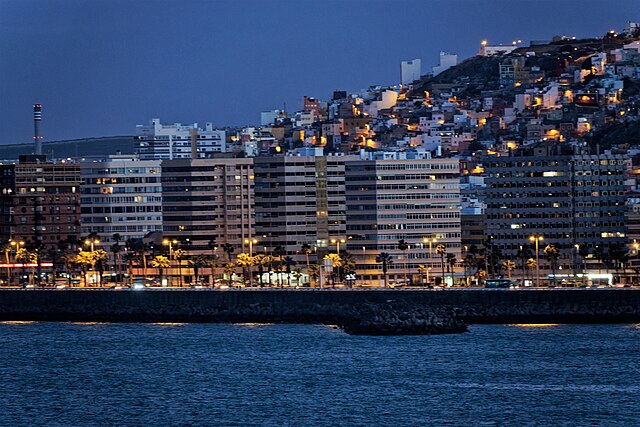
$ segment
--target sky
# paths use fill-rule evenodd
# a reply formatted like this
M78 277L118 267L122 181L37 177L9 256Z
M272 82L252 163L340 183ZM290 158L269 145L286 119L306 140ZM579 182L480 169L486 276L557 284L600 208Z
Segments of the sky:
M217 127L259 124L260 112L285 106L290 112L301 108L303 95L328 99L334 90L355 91L373 85L398 84L400 60L422 58L423 74L438 62L438 53L442 50L458 54L460 59L475 55L483 38L492 43L509 43L513 40L546 40L557 34L581 37L597 37L612 29L622 29L626 21L640 21L639 0L199 0L0 0L0 144L30 142L33 134L32 103L43 103L42 133L46 141L90 137L134 134L136 124L145 124L155 116L167 123L213 122Z

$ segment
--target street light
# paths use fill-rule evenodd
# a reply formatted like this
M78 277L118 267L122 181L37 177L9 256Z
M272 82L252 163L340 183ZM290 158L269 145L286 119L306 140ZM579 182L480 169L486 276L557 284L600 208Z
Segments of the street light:
M169 272L169 276L171 276L171 269L173 257L173 245L178 243L178 240L174 239L172 240L168 239L164 239L162 243L169 246L169 257L170 265Z
M244 238L244 243L249 245L249 256L252 257L253 249L253 244L257 244L258 240L254 238L252 239ZM249 275L250 279L250 285L254 285L251 282L253 277L252 272L252 263L250 262L248 266ZM259 280L262 281L261 277Z
M94 283L97 282L95 272L95 260L94 256L95 246L93 245L101 243L100 242L100 240L96 239L92 240L90 239L86 239L84 243L89 246L90 246L91 252L91 264L93 273ZM85 286L86 284L86 277L84 278L85 282ZM101 282L100 285L101 287Z
M12 240L10 240L11 251L15 252L14 253L14 262L15 260L15 254L17 254L17 251L20 247L25 245L25 241L19 241L19 242ZM12 277L11 273L10 260L8 260L9 267L8 268L8 284L11 285Z
M339 258L340 252L340 243L346 243L346 239L342 238L340 239L332 239L329 241L333 244L336 244L336 252ZM340 281L341 275L341 268L340 264L337 268L338 281Z
M529 237L529 241L535 242L536 262L536 287L540 287L539 262L539 242L543 240L544 240L542 235L535 236L533 235Z

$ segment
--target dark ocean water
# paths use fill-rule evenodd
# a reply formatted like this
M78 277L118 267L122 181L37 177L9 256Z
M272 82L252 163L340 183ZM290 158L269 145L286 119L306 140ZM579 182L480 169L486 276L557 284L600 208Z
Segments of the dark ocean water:
M156 325L136 324L0 323L0 426L186 425L318 425L322 426L357 425L419 426L424 425L497 426L525 425L640 426L640 325L567 325L543 327L499 326L473 326L468 334L443 336L379 337L353 337L331 327L302 325L227 325L203 324Z

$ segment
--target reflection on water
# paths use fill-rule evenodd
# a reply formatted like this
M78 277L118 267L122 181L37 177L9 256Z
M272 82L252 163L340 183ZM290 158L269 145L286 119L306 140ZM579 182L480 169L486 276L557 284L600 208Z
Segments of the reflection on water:
M24 325L36 323L37 322L31 321L0 321L0 324L5 325Z
M556 327L561 325L559 324L554 324L548 323L550 324L546 324L540 323L542 324L513 324L507 325L512 327L531 328L543 328Z
M245 327L252 328L267 326L272 326L276 324L272 323L252 323L249 322L245 323L235 323L232 325Z
M149 323L152 325L157 326L183 326L189 324L189 323L170 322L157 322L153 323Z
M636 426L640 417L640 353L638 349L640 325L472 325L468 334L425 336L350 336L327 325L157 323L153 324L113 323L86 328L97 323L5 322L0 323L0 426L76 425L81 426L126 425L204 425L308 426L356 425L547 426Z

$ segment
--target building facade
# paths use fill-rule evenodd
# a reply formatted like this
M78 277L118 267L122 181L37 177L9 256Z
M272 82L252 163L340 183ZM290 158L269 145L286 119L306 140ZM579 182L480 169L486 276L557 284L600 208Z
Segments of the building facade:
M433 278L442 276L443 258L436 251L437 245L444 245L447 254L452 254L459 264L461 248L459 160L452 158L430 158L429 152L376 152L349 157L346 163L346 176L347 230L349 237L347 247L354 257L359 280L366 284L379 285L382 278L382 268L375 258L382 252L388 252L394 260L388 275L389 282L405 282L405 272L407 280L417 284L427 279L417 272L422 265ZM450 284L452 275L450 265L444 264L444 270ZM404 251L399 248L399 240L404 240L409 246Z
M253 158L214 158L193 160L187 159L162 161L162 186L163 236L168 240L176 239L184 244L190 255L218 252L221 257L228 257L223 251L224 244L229 244L234 249L229 258L234 259L237 254L243 252L248 253L250 249L248 239L255 239L254 184Z
M5 243L10 241L25 242L26 249L39 250L42 259L48 259L50 251L58 250L60 242L76 241L80 235L80 169L78 164L47 162L45 156L20 156L20 163L0 166L1 185L0 194L0 239Z
M204 129L198 128L198 124L184 125L178 123L170 125L163 125L158 118L153 118L148 125L137 125L136 130L136 150L141 160L165 160L199 158L211 158L214 154L226 151L226 131L213 129L212 123L207 123Z
M522 252L535 259L535 240L531 241L531 237L543 237L538 243L539 267L544 274L555 272L563 278L585 268L585 262L603 264L603 254L612 254L616 248L624 247L627 243L625 217L627 159L620 155L604 154L595 155L577 151L565 144L549 143L541 143L516 150L512 156L487 158L484 163L487 175L486 204L486 231L488 240L499 250L502 258L518 262ZM555 262L545 255L544 248L550 244L559 250L559 258Z
M114 155L92 161L80 162L80 174L82 179L81 196L81 212L82 236L96 233L101 237L98 245L108 252L113 240L114 233L120 235L122 243L129 239L142 239L150 233L162 231L162 201L161 168L159 160L140 160L134 156Z
M269 243L270 247L265 249L281 248L299 264L307 261L300 248L305 244L312 248L318 259L331 250L335 252L340 241L347 238L345 207L345 175L344 156L322 156L322 149L299 150L295 155L255 158L256 190L256 233L259 239Z

